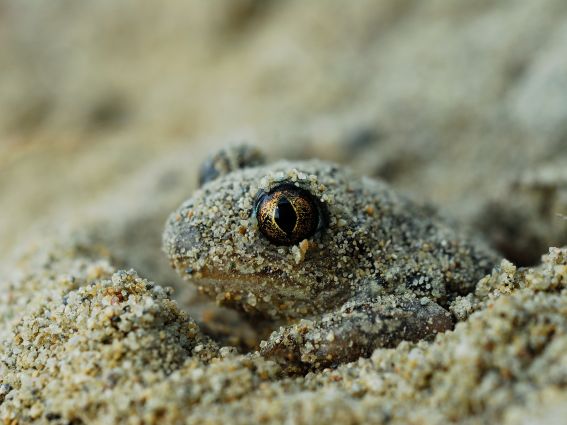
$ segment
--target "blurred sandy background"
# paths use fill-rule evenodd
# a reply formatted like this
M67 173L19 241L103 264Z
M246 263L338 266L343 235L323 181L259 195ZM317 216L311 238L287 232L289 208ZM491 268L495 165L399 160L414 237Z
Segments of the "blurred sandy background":
M477 226L507 255L521 263L533 263L549 245L566 242L564 221L558 215L567 205L566 183L556 184L567 165L567 4L564 0L451 2L446 0L330 1L321 2L244 0L175 2L123 1L34 1L0 0L0 259L6 258L17 244L58 225L88 226L130 264L156 279L168 273L159 250L161 226L167 214L195 189L196 167L207 153L226 142L248 140L262 145L271 157L320 157L351 164L358 172L380 176L417 198L432 201L454 219ZM508 197L525 179L532 190L530 173L537 174L552 175L544 196L526 205L521 198L509 202Z

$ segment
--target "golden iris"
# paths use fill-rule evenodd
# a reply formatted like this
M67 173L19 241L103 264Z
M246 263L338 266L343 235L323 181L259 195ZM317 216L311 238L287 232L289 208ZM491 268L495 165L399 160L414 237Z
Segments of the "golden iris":
M276 245L290 245L295 244L314 235L321 226L323 221L322 213L319 202L307 191L290 184L282 184L273 188L269 193L263 192L257 197L254 210L258 223L259 229L266 238Z

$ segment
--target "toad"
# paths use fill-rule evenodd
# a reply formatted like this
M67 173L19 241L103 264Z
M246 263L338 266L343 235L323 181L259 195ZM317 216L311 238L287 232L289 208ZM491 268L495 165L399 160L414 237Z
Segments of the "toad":
M283 364L303 370L334 366L371 354L377 347L392 347L404 340L415 341L432 338L436 334L453 328L455 319L449 311L450 304L458 297L473 291L476 283L499 262L499 257L486 246L449 223L430 207L416 203L379 180L357 176L343 166L318 160L266 163L259 151L249 146L236 146L224 149L205 162L200 173L200 188L169 217L163 236L163 247L172 265L181 276L222 305L238 309L254 320L268 319L282 324L259 348L262 354Z

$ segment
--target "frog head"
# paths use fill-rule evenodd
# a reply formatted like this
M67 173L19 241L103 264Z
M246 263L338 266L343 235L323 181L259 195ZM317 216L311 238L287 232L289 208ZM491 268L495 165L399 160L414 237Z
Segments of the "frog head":
M272 318L297 318L329 310L341 304L352 294L357 280L372 272L373 260L367 248L369 238L365 222L369 217L369 210L365 212L360 200L364 190L358 179L338 165L319 161L279 162L267 165L258 160L259 156L251 156L255 161L246 161L239 146L207 160L201 172L202 186L168 218L163 240L164 249L173 266L184 279L192 281L202 291L213 297L220 303ZM244 160L234 160L239 154ZM212 164L217 164L215 170L211 171Z

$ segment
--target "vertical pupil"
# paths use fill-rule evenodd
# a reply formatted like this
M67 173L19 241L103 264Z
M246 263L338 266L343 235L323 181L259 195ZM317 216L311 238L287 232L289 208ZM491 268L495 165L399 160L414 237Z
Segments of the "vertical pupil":
M295 210L288 199L282 196L278 203L274 213L274 219L277 225L289 236L291 235L296 225L297 220L297 216Z

